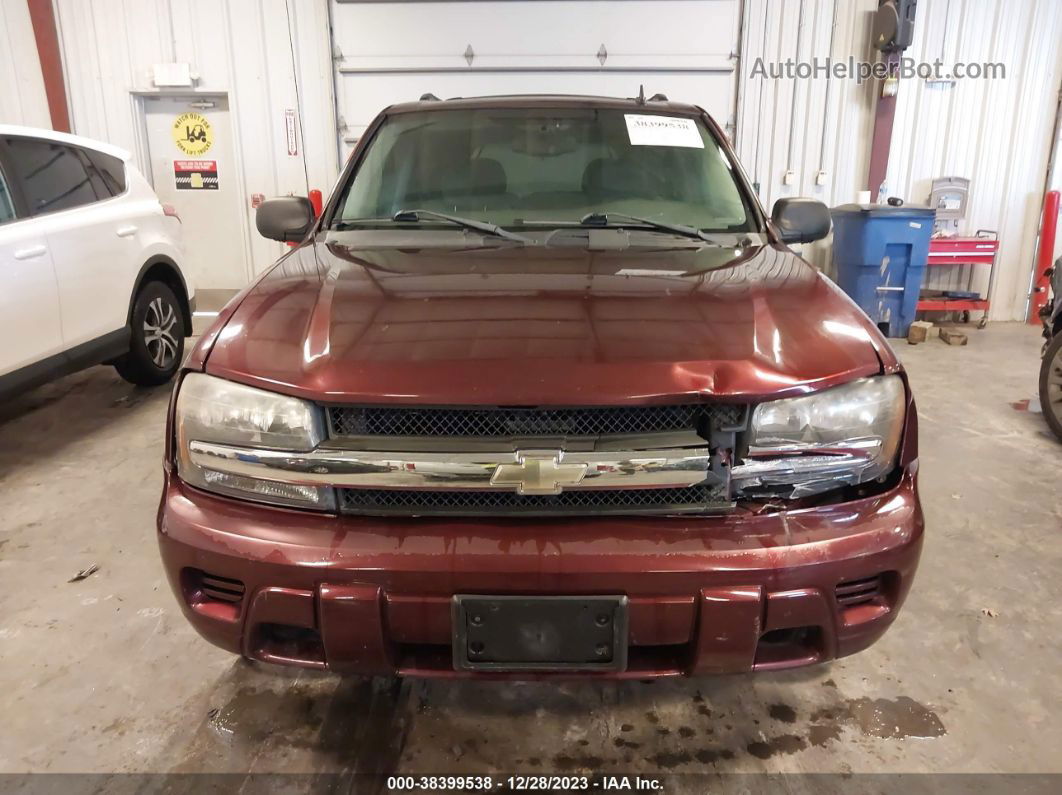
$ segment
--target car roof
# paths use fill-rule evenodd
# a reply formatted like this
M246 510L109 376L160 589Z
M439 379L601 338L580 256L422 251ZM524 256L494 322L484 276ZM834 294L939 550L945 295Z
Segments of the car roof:
M29 137L57 142L94 150L127 161L131 159L131 154L126 150L105 142L48 129L6 124L0 124L0 136L18 136Z
M443 100L427 95L419 101L397 104L388 108L387 113L399 113L462 108L475 109L514 108L609 108L648 113L661 111L683 115L698 116L705 112L696 105L671 101L657 94L652 99L560 94L528 94L524 95L504 95L450 98Z

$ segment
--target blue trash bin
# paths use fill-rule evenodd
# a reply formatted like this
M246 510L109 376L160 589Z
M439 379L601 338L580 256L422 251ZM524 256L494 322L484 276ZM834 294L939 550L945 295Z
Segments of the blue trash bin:
M838 284L888 337L905 337L914 318L925 270L936 211L928 207L847 204L832 209L834 232L833 250Z

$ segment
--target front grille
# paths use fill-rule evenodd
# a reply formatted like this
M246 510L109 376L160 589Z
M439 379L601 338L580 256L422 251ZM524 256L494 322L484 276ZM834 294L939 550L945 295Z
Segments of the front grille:
M863 604L876 602L882 594L882 578L880 574L870 577L841 583L836 586L836 599L842 607L853 607Z
M440 514L473 515L477 514L514 515L626 513L704 512L729 508L730 504L725 498L725 491L717 486L698 485L681 488L601 489L571 490L555 495L521 495L514 492L483 490L450 490L360 489L352 488L340 489L340 508L344 513L421 515Z
M709 428L732 427L742 423L744 414L743 406L731 404L685 404L675 405L620 407L528 408L487 407L481 408L331 407L328 411L330 432L333 437L354 436L440 437L537 437L621 435L684 431L706 432Z

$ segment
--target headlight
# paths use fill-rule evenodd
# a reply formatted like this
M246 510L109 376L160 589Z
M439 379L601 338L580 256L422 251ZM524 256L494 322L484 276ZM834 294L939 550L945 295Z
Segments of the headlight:
M806 496L839 487L873 480L887 474L894 466L904 421L906 393L900 376L891 375L861 379L846 385L803 397L766 402L757 406L753 413L747 462L733 469L735 490L754 488L794 497Z
M223 472L193 463L189 449L191 442L199 442L297 452L310 451L324 438L323 418L320 409L307 401L254 388L202 374L189 374L182 381L177 400L175 417L178 473L182 480L196 487L232 496L276 504L327 510L334 506L333 490L314 486L289 484Z

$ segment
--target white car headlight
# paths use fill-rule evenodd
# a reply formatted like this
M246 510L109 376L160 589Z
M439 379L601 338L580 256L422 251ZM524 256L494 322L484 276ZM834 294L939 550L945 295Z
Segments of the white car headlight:
M314 449L324 438L324 421L321 410L310 402L250 387L203 374L195 373L186 376L180 385L175 412L178 473L182 480L196 487L232 496L276 504L328 510L335 506L332 489L305 485L288 484L218 471L192 463L189 447L192 442L200 442L284 451L303 452Z
M886 475L894 466L905 418L905 389L900 376L890 375L862 379L812 395L761 403L753 411L747 461L733 469L734 486L737 491L751 487L778 492L791 497L807 496L843 486L866 482Z

